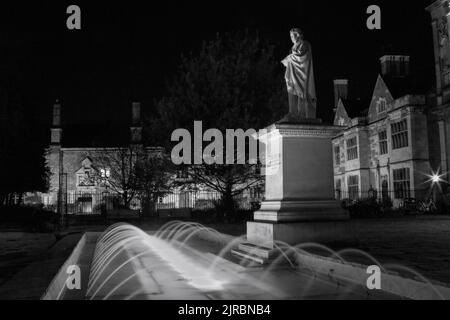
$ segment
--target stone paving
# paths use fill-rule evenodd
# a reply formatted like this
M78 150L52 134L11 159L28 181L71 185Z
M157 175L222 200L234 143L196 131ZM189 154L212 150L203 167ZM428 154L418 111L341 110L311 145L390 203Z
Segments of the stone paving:
M52 280L58 272L64 262L70 255L82 235L76 234L74 235L68 235L56 243L53 237L54 245L49 249L42 252L44 247L39 247L39 252L25 262L26 266L22 265L18 266L13 263L7 266L14 275L9 277L0 287L0 300L33 300L40 299ZM26 236L21 240L34 239L38 236L42 238L37 243L45 242L44 240L53 235L30 235ZM27 241L22 242L27 244Z
M352 247L365 251L384 264L399 264L413 269L419 272L429 279L438 282L450 284L450 216L420 216L418 217L406 217L395 219L376 219L354 220L350 222L358 240ZM210 225L224 233L239 236L245 233L245 225L237 226L227 226L223 228L219 225ZM360 263L369 264L369 260L347 255L350 259ZM344 247L335 249L348 249Z
M445 283L450 284L450 217L418 217L414 218L393 220L363 220L353 222L355 231L359 240L358 248L367 252L376 258L382 263L391 263L400 264L412 268L432 280Z
M0 232L0 286L7 280L10 278L21 269L25 267L31 262L35 260L38 256L42 254L54 244L56 243L56 237L52 234L35 234L19 232Z

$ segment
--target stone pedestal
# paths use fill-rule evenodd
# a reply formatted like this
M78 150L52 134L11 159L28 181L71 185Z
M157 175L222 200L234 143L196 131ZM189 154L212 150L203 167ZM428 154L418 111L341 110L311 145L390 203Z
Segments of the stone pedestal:
M324 125L317 121L316 122L284 124L276 124L268 128L266 134L259 139L265 144L266 170L266 194L260 210L254 213L254 222L249 222L247 226L247 240L249 244L262 248L273 249L275 241L282 241L291 245L296 245L308 242L314 242L324 244L339 242L344 242L351 237L351 233L348 229L349 214L342 209L339 202L334 199L333 158L332 139L341 130L337 127Z

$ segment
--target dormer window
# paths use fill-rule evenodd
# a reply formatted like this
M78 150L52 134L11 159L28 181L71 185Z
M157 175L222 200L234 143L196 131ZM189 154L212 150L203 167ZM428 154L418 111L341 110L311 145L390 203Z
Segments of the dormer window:
M380 114L386 112L387 108L387 104L386 99L379 99L379 101L377 103L377 110L378 114Z

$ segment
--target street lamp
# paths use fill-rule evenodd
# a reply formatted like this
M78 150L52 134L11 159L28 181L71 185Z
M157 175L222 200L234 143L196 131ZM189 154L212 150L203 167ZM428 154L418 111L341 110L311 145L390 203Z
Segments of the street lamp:
M439 170L436 172L434 172L432 171L431 175L428 175L430 183L431 181L433 185L439 185L443 182L445 182L446 181L442 178L446 176L446 173L440 174Z
M431 182L431 191L434 203L435 202L437 201L437 193L438 189L442 194L442 189L441 184L445 182L444 177L448 174L444 173L440 174L440 170L436 171L438 172L434 172L432 171L431 175L428 175L429 179L429 182Z
M431 178L432 183L434 184L438 184L443 181L441 177L442 176L440 176L437 174L433 174Z

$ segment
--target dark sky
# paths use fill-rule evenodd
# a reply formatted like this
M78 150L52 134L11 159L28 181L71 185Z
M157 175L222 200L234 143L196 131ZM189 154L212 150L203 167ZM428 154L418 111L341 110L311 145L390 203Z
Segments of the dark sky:
M430 88L433 84L433 59L432 38L429 15L424 9L431 1L375 1L356 0L350 1L311 1L305 0L283 1L161 1L92 1L37 1L29 2L17 1L13 4L0 6L0 85L15 88L20 94L27 108L37 113L43 123L48 122L52 103L57 97L63 101L65 123L88 123L121 121L127 118L132 100L140 100L147 111L151 111L153 100L164 94L164 84L178 64L180 54L198 50L202 41L213 38L217 32L244 29L258 30L261 36L276 45L280 61L290 48L289 29L301 26L313 47L320 115L328 120L332 118L333 99L332 78L349 77L352 88L362 96L371 95L379 68L378 58L385 53L407 53L412 56L413 69ZM70 31L66 29L66 7L71 4L80 5L82 12L82 31ZM366 10L369 4L378 4L382 9L382 31L371 31L366 28Z

